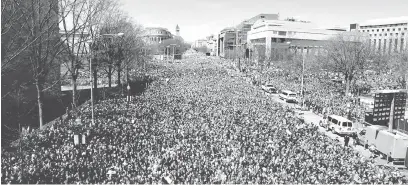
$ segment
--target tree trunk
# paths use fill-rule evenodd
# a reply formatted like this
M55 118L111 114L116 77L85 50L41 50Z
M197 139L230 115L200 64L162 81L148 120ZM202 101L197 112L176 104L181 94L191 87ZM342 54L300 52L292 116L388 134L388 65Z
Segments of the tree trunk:
M97 92L98 88L98 84L97 71L96 67L97 66L93 67L93 81L94 85L93 85L94 87L93 92L94 98L94 102L97 102L98 98L98 90Z
M109 89L111 86L112 72L112 68L113 67L109 66L108 71L108 85Z
M77 85L76 81L77 81L76 77L72 77L71 81L73 89L72 92L72 110L76 111L75 110L77 106Z
M350 88L352 77L351 75L345 75L346 77L345 76L346 84L346 89L345 94L347 97L350 91Z
M121 83L121 71L120 66L117 66L117 79L118 77L117 81L118 87Z
M40 129L43 125L43 94L42 90L43 92L42 82L39 80L36 81L37 97L38 111L38 115L39 119Z

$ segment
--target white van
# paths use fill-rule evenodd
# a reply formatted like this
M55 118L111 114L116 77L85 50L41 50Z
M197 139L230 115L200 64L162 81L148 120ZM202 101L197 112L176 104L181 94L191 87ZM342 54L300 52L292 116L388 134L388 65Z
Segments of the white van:
M291 91L285 90L284 90L279 94L279 98L287 102L297 102L297 98L296 100L297 94Z
M343 117L336 115L329 115L327 118L327 126L328 130L330 130L334 133L342 134L347 135L351 135L357 132L353 125L353 122Z

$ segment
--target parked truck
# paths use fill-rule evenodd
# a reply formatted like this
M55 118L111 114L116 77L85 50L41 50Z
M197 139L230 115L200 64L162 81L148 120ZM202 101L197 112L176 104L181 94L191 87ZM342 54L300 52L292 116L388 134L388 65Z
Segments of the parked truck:
M379 125L372 125L366 127L358 132L357 143L362 145L366 147L374 146L375 150L376 150L386 156L390 162L395 161L402 161L407 160L408 135L402 133L397 131L389 132L388 127Z

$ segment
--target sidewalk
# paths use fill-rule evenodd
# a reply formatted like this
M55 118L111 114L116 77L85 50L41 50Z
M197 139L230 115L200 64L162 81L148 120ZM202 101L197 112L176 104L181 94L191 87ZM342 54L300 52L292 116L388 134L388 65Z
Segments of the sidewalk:
M73 87L69 85L65 85L67 86L61 86L61 91L72 91L73 89ZM85 86L77 86L77 90L91 89L90 88L91 86L89 85ZM103 84L98 84L98 89L100 88L109 87L109 85L107 84L101 85ZM116 84L111 84L111 87L115 87L118 85Z

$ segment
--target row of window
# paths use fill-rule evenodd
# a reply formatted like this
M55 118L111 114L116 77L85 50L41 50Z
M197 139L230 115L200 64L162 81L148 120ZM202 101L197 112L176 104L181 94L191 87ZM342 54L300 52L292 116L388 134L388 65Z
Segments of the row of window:
M149 40L152 41L158 41L156 42L161 41L167 39L167 38L154 37L150 37Z
M389 116L385 116L387 117L373 118L373 121L380 121L389 120ZM405 117L401 115L399 116L394 116L395 119L398 119L403 118Z
M389 32L390 30L391 32L391 29L390 28L384 29L385 28L381 29L382 32L386 31L385 30ZM360 30L363 32L370 32L370 30ZM397 31L396 30L396 28L392 28L392 32L393 31ZM398 28L397 30L400 31L402 30L402 28ZM371 32L375 32L375 29L372 29ZM380 29L376 29L377 32L380 32ZM405 31L408 30L408 28L404 28Z
M377 34L368 34L371 36L377 36ZM401 36L404 36L406 34L403 32L402 31ZM389 33L389 36L393 36L394 34L393 33ZM399 33L395 33L395 36L398 37ZM388 36L388 34L386 33L384 33L384 36ZM382 36L382 34L378 34L378 36Z
M399 23L401 24L397 24L381 25L377 25L365 26L361 26L361 29L374 28L382 27L380 28L387 27L391 27L404 26L408 25L408 23Z
M167 32L163 31L151 31L151 34L167 34Z

